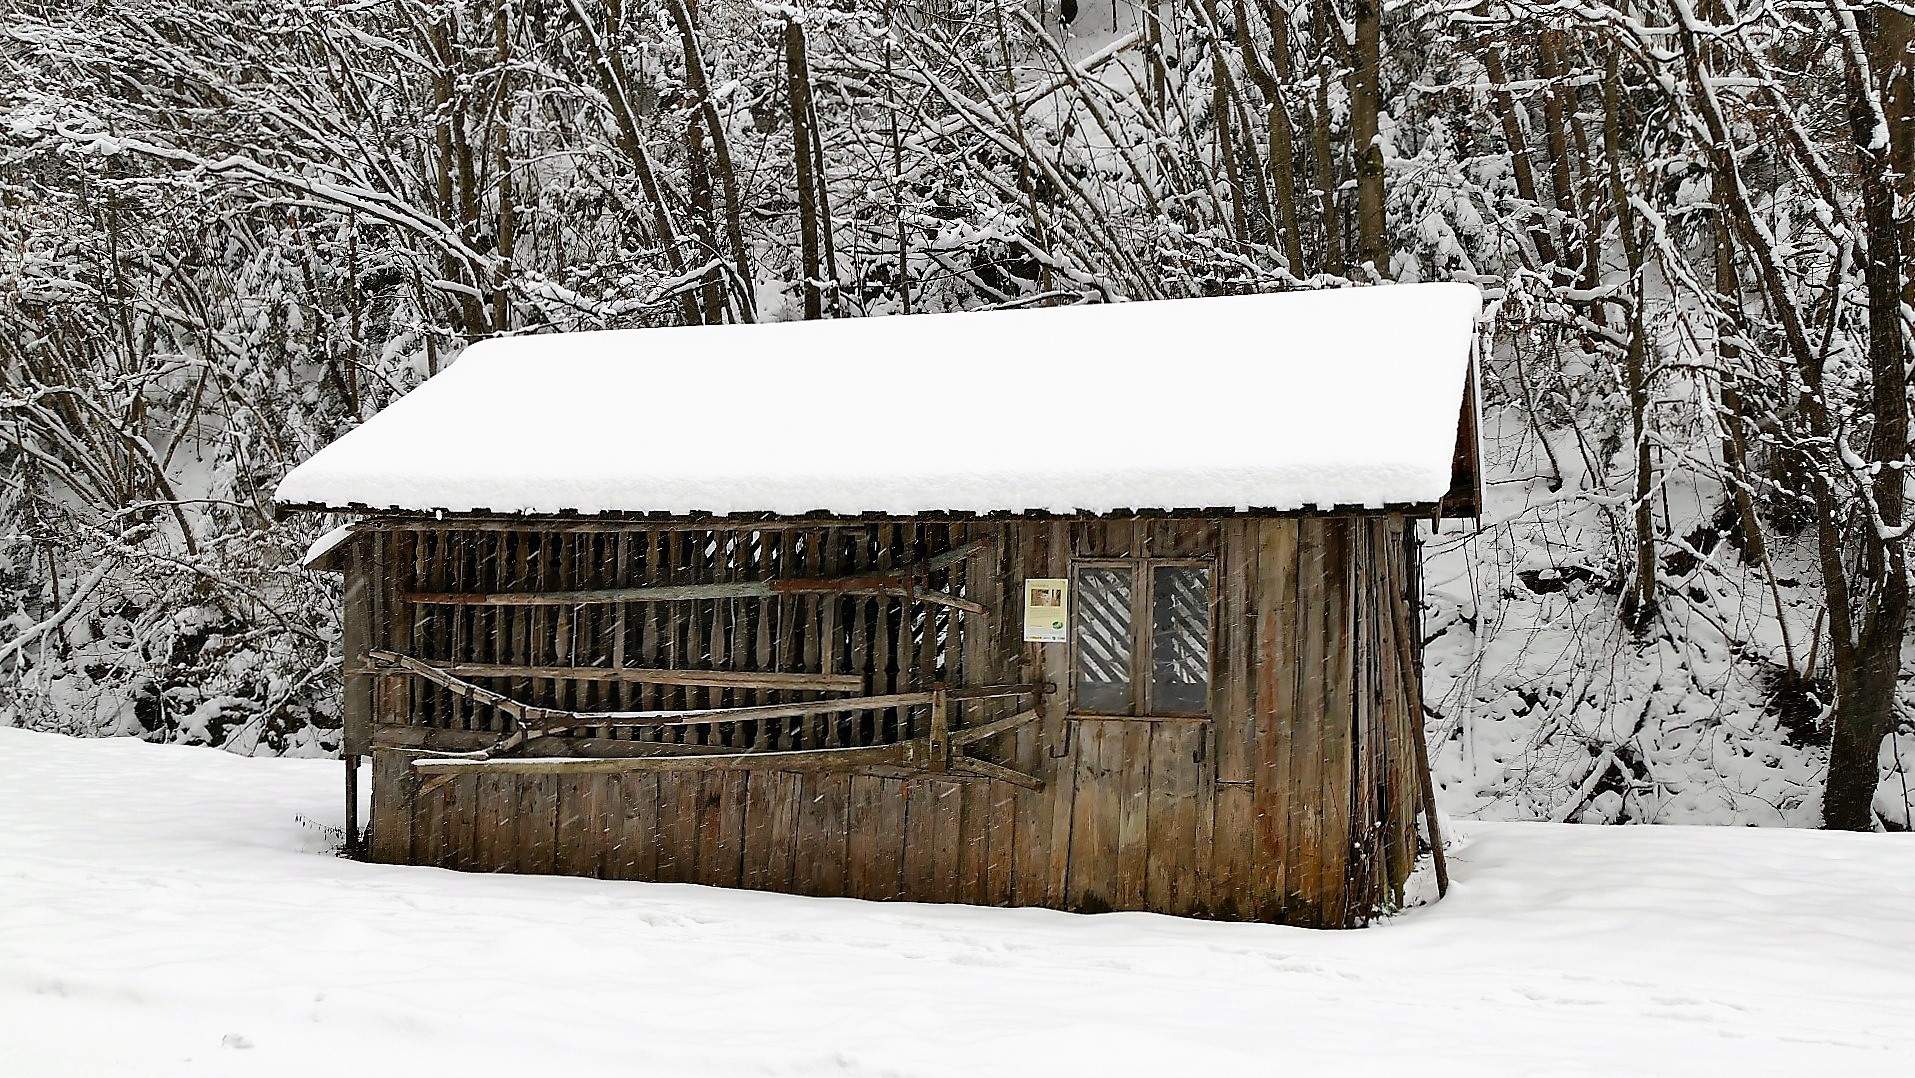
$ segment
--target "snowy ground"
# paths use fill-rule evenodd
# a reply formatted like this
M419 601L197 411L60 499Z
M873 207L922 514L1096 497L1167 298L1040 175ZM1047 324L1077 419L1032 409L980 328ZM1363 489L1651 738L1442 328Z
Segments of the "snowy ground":
M1369 930L1339 934L1127 914L1094 916L810 899L667 885L485 876L362 865L327 856L322 825L339 823L339 764L0 730L0 1072L10 1076L508 1074L1159 1075L1317 1073L1393 1074L1910 1073L1915 1067L1915 838L1789 831L1468 823L1450 899Z

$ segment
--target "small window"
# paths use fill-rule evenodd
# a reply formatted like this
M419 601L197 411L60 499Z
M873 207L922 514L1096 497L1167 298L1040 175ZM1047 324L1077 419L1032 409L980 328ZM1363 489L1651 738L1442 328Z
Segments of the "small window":
M1076 697L1078 710L1102 713L1128 713L1132 710L1134 633L1133 625L1134 575L1129 567L1096 567L1081 568L1074 591L1076 602Z
M1076 565L1073 589L1072 645L1074 710L1088 714L1123 715L1202 715L1208 712L1212 595L1210 566L1188 561L1132 560L1121 562L1087 562Z

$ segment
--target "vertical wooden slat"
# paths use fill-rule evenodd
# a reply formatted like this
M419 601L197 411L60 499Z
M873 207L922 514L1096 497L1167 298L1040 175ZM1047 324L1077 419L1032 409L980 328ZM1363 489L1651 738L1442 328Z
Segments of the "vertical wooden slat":
M1102 721L1080 721L1074 734L1076 762L1075 791L1070 818L1067 888L1068 908L1088 912L1101 912L1115 908L1117 893L1120 793L1123 770L1121 724Z
M631 603L620 603L609 608L608 645L607 665L615 669L628 666L627 650L629 645ZM632 538L630 530L621 530L612 537L612 563L610 567L609 584L616 587L630 586L632 579L631 546ZM619 710L632 710L631 683L621 681L609 688L608 697L611 706ZM609 784L604 791L609 805L616 790L616 784ZM607 731L612 737L631 736L635 732L622 731Z
M900 627L901 604L888 598L881 597L860 605L867 607L870 620L866 628L870 638L872 682L880 693L892 693L898 690L900 658L899 633L909 631ZM866 745L895 738L900 719L898 710L892 709L881 712L862 712L855 719L860 731L852 743ZM898 526L886 523L875 525L864 565L874 572L882 573L893 565L895 548L898 541Z
M1277 829L1278 823L1260 818L1254 789L1245 784L1219 784L1215 789L1213 864L1209 909L1216 916L1229 920L1273 919L1280 910L1274 902L1262 900L1265 884L1263 862L1257 858L1258 838L1266 829Z
M932 848L930 887L920 896L906 896L932 902L953 902L958 900L962 867L964 783L946 780L932 780L926 784L930 788Z
M959 798L958 847L954 870L956 881L954 901L972 904L989 904L990 817L991 789L996 783L966 781L959 784Z
M606 626L611 611L607 606L592 604L576 610L574 634L566 665L573 668L599 666L608 654ZM602 537L599 533L581 532L571 536L574 586L591 589L608 587L603 570L608 559L601 556L600 549ZM608 710L603 697L611 688L602 682L575 682L571 683L573 709L590 712ZM609 731L597 728L585 731L585 736L603 739ZM561 813L565 811L561 794Z
M909 901L933 901L937 886L936 873L937 817L936 789L929 779L912 779L903 782L904 824L901 877L902 897Z
M445 867L463 871L472 871L476 866L475 835L475 814L477 807L477 776L454 776L444 787L445 805Z
M769 795L773 784L773 774L768 772L748 773L745 795L745 819L741 839L743 846L740 887L757 890L770 889L769 879L772 808Z
M709 602L708 632L699 669L725 669L731 661L732 638L736 630L736 608L732 599L714 599ZM714 532L714 546L710 561L709 579L714 582L731 581L739 577L738 557L742 534L735 530ZM733 747L738 731L734 723L715 723L710 743ZM709 691L706 702L713 707L736 706L736 692L727 688Z
M1316 890L1313 884L1303 888L1299 882L1315 876L1318 807L1302 791L1314 788L1314 777L1320 772L1317 737L1322 705L1322 619L1315 614L1322 600L1322 534L1319 520L1278 520L1261 522L1258 557L1258 631L1256 697L1257 761L1253 784L1257 819L1255 917L1274 920L1304 911L1301 903Z
M834 635L841 633L846 639L843 649L847 671L864 677L868 693L884 692L882 680L872 677L867 636L870 601L862 598L828 596L830 615L828 622L834 627ZM863 568L870 541L865 528L845 528L834 541L827 553L823 571L828 575L856 572ZM821 744L826 747L857 744L853 719L831 715L825 720L823 729L807 741L807 746Z
M433 576L434 586L448 590L462 590L468 586L462 576L468 537L462 530L451 529L441 533ZM462 631L464 612L457 606L434 607L432 620L435 636L433 656L456 661L465 655L465 637ZM439 721L446 728L467 730L481 728L482 719L474 714L474 705L456 695L446 694L443 704L444 712Z
M442 786L429 794L421 793L415 796L411 824L411 841L410 863L424 866L445 867L448 859L446 844L446 789Z
M375 678L359 672L365 669L365 653L372 641L376 583L370 546L378 537L359 536L349 540L345 553L346 569L342 588L341 652L344 671L342 709L342 757L356 764L356 758L370 752L373 734Z
M1232 519L1224 523L1218 569L1221 613L1215 645L1218 652L1217 675L1212 684L1212 712L1216 730L1217 777L1222 782L1250 782L1257 763L1258 718L1251 712L1251 689L1258 673L1255 633L1267 611L1252 605L1253 586L1258 573L1262 531L1258 523Z
M1151 744L1153 723L1118 720L1097 724L1114 728L1106 738L1104 752L1117 751L1118 758L1105 769L1110 778L1117 803L1116 873L1112 904L1116 909L1139 910L1145 908L1148 878L1149 845L1153 839L1150 828Z
M1048 807L1056 792L1056 763L1049 752L1062 750L1063 699L1052 695L1036 702L1045 717L1020 728L1014 736L1013 765L1045 781L1044 789L1018 793L1010 899L1014 905L1043 905L1049 864ZM1021 643L1022 582L1034 560L1034 530L1028 521L1012 521L1001 524L993 571L997 583L989 623L996 639L995 668L1024 683L1035 683L1041 672L1035 645Z
M1038 820L1039 842L1048 855L1043 869L1040 905L1057 906L1067 901L1073 840L1073 825L1077 772L1086 747L1081 735L1086 725L1067 718L1069 666L1067 644L1026 644L1027 683L1055 682L1060 692L1048 698L1047 716L1043 722L1048 768L1044 773L1047 796ZM1060 578L1068 576L1072 549L1069 525L1056 521L1041 521L1028 526L1035 545L1027 548L1025 576ZM1021 608L1013 616L1012 626L1021 626ZM1013 583L1021 599L1022 583Z
M559 775L557 785L557 848L554 868L561 874L592 877L600 874L600 853L603 843L599 805L605 775Z
M673 622L669 619L675 604L659 602L638 604L641 642L637 661L642 665L658 668L670 667L672 660ZM648 584L660 584L670 582L675 550L671 531L661 530L644 535L645 558L643 581ZM671 689L665 686L645 685L639 695L640 708L662 710L680 706ZM651 727L640 731L646 741L666 741L666 727Z
M530 663L535 661L532 657L532 614L528 608L507 607L504 611L507 661L514 663ZM532 574L537 562L532 550L534 538L530 532L521 531L512 534L512 563L507 570L511 590L530 590L533 586ZM508 694L523 699L536 691L532 680L520 678L509 682Z
M421 530L414 533L407 561L409 565L402 586L410 588L434 586L434 562L430 555L439 533ZM415 679L406 679L414 703L408 721L424 725L440 725L441 688ZM414 604L407 610L410 629L409 654L436 654L432 607Z
M667 771L659 775L659 829L661 837L658 877L663 882L697 882L699 855L699 814L706 783L716 781L717 774L698 771Z
M736 887L742 883L743 832L747 796L746 773L739 771L709 772L705 778L700 803L698 846L699 863L697 881L712 886Z
M418 784L402 754L375 750L370 753L371 811L367 837L367 856L375 862L401 864L410 861L412 798ZM401 650L411 647L411 619L400 597L403 585L402 572L408 561L400 531L376 532L371 538L375 585L372 596L374 605L370 641L373 645ZM373 726L407 724L413 716L411 679L373 678Z
M984 835L986 863L981 902L994 905L1010 905L1014 900L1014 874L1018 850L1018 814L1020 802L1028 792L1007 783L990 783L985 788L984 822L980 825Z
M1374 787L1377 777L1373 756L1378 743L1370 728L1375 716L1370 693L1374 683L1368 667L1375 650L1370 639L1373 607L1368 605L1373 531L1367 518L1352 521L1348 579L1350 607L1348 646L1352 672L1349 694L1351 754L1351 784L1345 800L1348 807L1346 888L1342 919L1347 923L1363 923L1374 909L1376 884Z
M691 606L682 602L656 602L650 604L658 613L660 665L673 669L683 668L691 619L687 614ZM677 528L660 533L663 550L659 576L662 582L677 584L690 583L686 558L687 536ZM660 687L661 707L668 709L687 709L689 705L685 688L681 686ZM661 727L656 729L661 740L676 742L684 740L685 727ZM662 829L667 817L668 791L661 780L660 795L660 821ZM667 858L665 847L661 844L660 871L665 873L668 860L675 873L677 860ZM675 794L675 784L670 791Z
M511 775L479 775L473 783L473 814L472 867L475 871L491 873L516 871L516 838L514 827L516 816L516 784Z
M855 897L877 900L895 899L901 895L904 848L903 784L900 780L859 774L849 776L849 834L847 848L847 892Z
M371 861L388 864L406 864L411 862L413 798L411 793L418 786L403 753L386 750L375 750L372 755L373 798L368 851ZM395 679L387 678L383 682L390 683Z
M1387 735L1391 750L1392 783L1389 796L1395 823L1392 868L1393 887L1400 901L1402 886L1414 868L1417 851L1416 821L1422 791L1414 743L1422 717L1414 707L1411 681L1417 673L1402 661L1403 654L1414 654L1414 642L1399 639L1399 625L1415 629L1408 605L1413 602L1405 563L1409 545L1404 536L1406 524L1402 518L1392 517L1390 522L1392 542L1385 557L1386 584L1384 588L1383 642L1381 648L1385 664L1386 700L1390 710Z
M753 776L754 785L761 782L766 785L766 801L769 817L765 833L768 840L767 852L763 860L765 887L770 890L788 891L793 888L801 852L798 842L801 788L798 774L777 772L760 772Z
M849 778L843 774L811 773L799 776L799 822L797 843L796 886L797 893L820 896L844 895L846 886L847 820L849 809Z
M488 663L504 663L502 609L493 607L473 606L472 613L471 650L476 661ZM474 586L487 591L504 590L506 578L504 574L504 551L508 537L502 532L483 533L478 545L481 552L475 569ZM480 724L484 729L499 730L505 721L493 708L480 708ZM495 679L486 679L481 683L497 691L507 691L510 686Z
M518 795L516 829L518 860L516 871L531 874L551 874L556 868L557 815L557 775L520 775L517 781Z
M652 880L658 879L658 776L648 773L629 772L611 777L606 793L616 817L614 823L616 837L603 862L605 873L610 878Z
M1144 907L1162 912L1195 913L1206 896L1201 895L1204 876L1197 867L1208 862L1209 847L1199 848L1199 781L1206 728L1202 723L1169 722L1149 724L1148 813L1147 874Z
M1320 724L1322 773L1317 795L1322 817L1318 883L1325 923L1341 926L1348 923L1347 891L1350 845L1350 798L1354 781L1352 731L1353 650L1351 644L1350 574L1352 523L1347 517L1326 520L1325 571L1326 592L1321 610L1326 629L1322 720Z

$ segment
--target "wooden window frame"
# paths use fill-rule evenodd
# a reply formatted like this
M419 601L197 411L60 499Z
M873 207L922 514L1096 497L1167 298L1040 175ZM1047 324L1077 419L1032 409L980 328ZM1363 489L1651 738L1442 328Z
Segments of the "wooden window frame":
M1069 621L1067 670L1069 715L1091 718L1128 719L1208 719L1212 717L1211 697L1216 687L1219 608L1218 560L1213 557L1145 557L1118 558L1071 558L1069 573ZM1151 613L1155 590L1155 568L1176 567L1205 568L1209 616L1206 645L1206 690L1204 707L1195 711L1157 710L1153 698L1152 627ZM1124 568L1132 573L1131 638L1130 672L1132 689L1130 710L1120 712L1083 709L1078 702L1080 577L1082 569L1107 569Z

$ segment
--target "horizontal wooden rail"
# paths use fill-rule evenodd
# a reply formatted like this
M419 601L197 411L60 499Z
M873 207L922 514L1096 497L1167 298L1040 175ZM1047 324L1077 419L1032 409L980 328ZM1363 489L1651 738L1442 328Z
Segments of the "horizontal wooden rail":
M950 761L950 771L968 773L996 781L1000 781L1031 790L1041 790L1044 786L1043 780L1012 768L989 761L967 756L954 756Z
M423 775L499 774L603 774L644 771L730 770L822 770L878 766L907 766L924 753L923 738L912 742L898 742L885 745L811 750L697 754L666 756L596 757L526 757L480 760L421 757L412 762L413 771Z
M717 671L620 667L582 667L476 663L433 663L427 664L451 676L461 678L521 678L725 688L852 692L864 689L863 676L792 672ZM357 674L388 675L410 673L397 668L372 668L348 671Z
M894 576L830 580L766 580L542 592L402 592L400 598L407 602L432 605L526 606L535 607L775 597L781 595L808 594L875 595L906 598L980 614L989 613L984 605L934 589L916 588Z
M984 551L995 544L995 538L987 535L960 545L931 557L915 568L918 572L926 574L955 565Z
M950 738L953 748L960 748L1007 732L1041 717L1041 712L1034 710L1026 710L1006 717L984 723L977 726L953 731Z
M803 717L926 705L933 701L934 691L927 691L832 699L791 704L688 710L582 712L527 704L464 680L433 663L384 649L368 650L367 659L379 668L395 668L419 676L461 697L495 707L526 728L541 732L559 729L672 726ZM946 691L947 700L970 700L1041 694L1051 690L1050 684L1038 685L1006 685L970 687Z
M983 604L920 584L934 572L950 567L987 549L994 541L987 536L890 573L835 577L640 585L628 587L538 592L401 592L401 600L430 605L552 606L758 598L804 594L877 595L921 601L981 615L990 612Z
M931 741L925 737L878 746L786 751L758 751L654 756L467 758L422 757L412 760L413 771L427 778L418 795L428 797L456 777L467 774L566 775L715 770L833 771L893 766L936 773ZM1043 789L1043 780L998 763L955 754L948 759L948 773L1004 782L1031 790Z
M475 752L497 745L499 734L494 731L455 729L378 722L374 727L371 746L376 750L400 751L412 756L472 757ZM567 735L532 738L516 756L585 756L609 758L633 756L706 754L715 751L731 751L730 747L670 742L641 741Z

